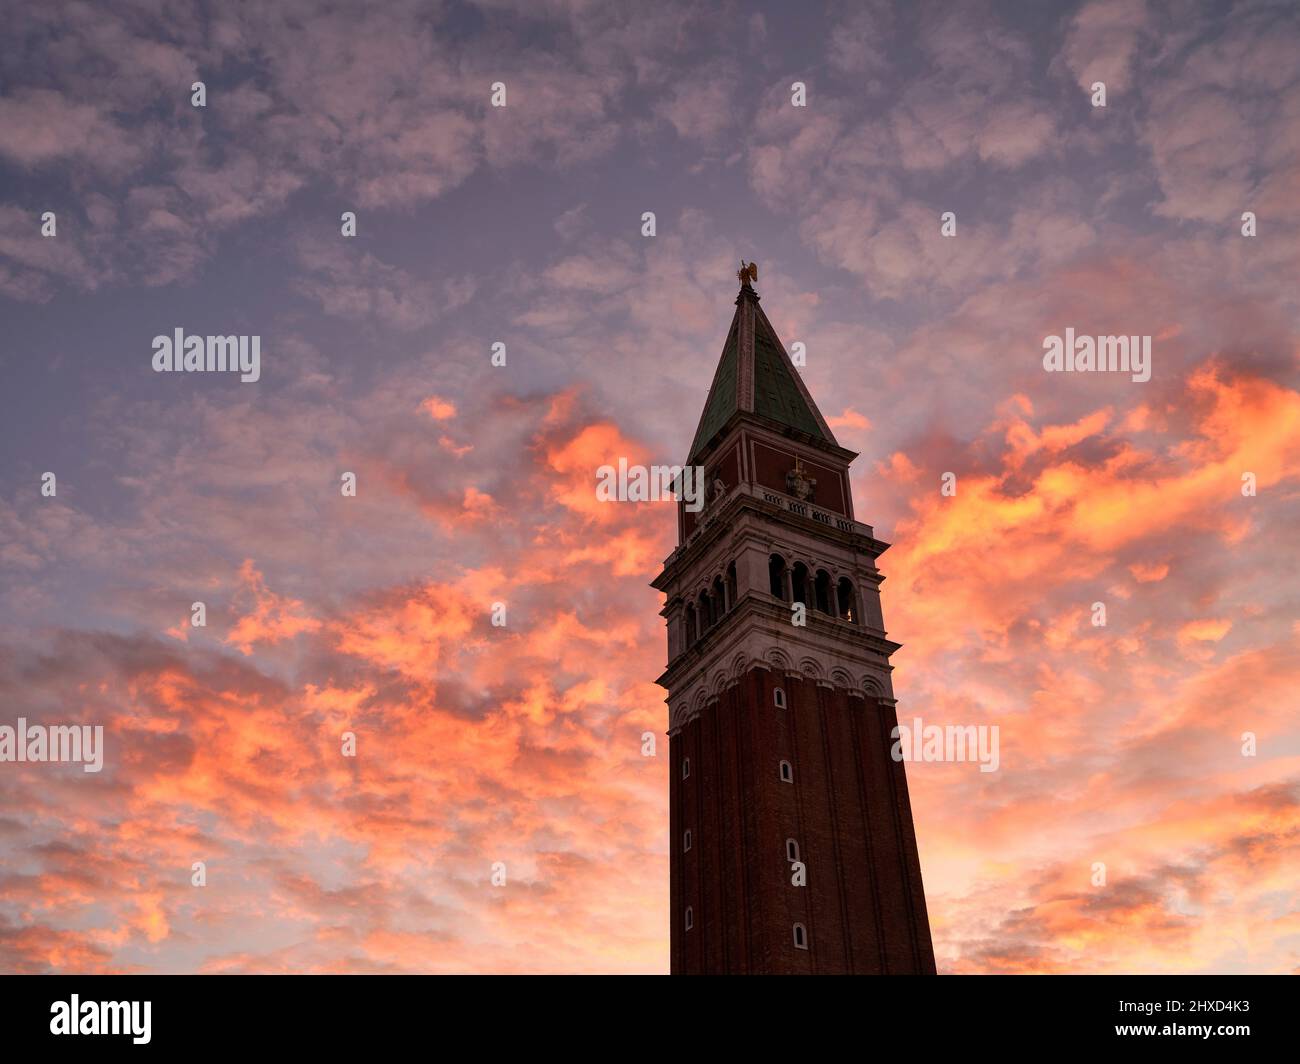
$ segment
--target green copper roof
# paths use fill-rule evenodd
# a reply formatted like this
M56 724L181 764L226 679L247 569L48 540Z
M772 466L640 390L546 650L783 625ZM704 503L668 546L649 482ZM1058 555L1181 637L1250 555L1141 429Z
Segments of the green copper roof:
M737 410L742 409L743 395L751 397L752 406L745 407L760 416L801 431L832 445L836 442L797 377L797 372L750 289L742 289L731 326L690 451L691 459L726 423ZM742 338L745 334L752 338L752 351L743 350ZM742 374L752 374L752 382L742 382ZM742 316L746 316L747 329L742 329ZM753 385L747 389L741 386L746 383Z
M801 430L811 435L826 438L794 381L792 369L787 368L775 335L766 325L765 319L760 315L755 331L754 348L754 407L756 413Z
M690 453L692 455L720 429L737 407L736 401L738 372L738 321L734 320L722 353Z

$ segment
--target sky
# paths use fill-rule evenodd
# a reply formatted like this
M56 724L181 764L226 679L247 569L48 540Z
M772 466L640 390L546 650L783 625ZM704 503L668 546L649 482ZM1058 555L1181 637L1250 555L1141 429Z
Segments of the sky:
M893 545L879 561L900 719L1000 728L1000 767L913 762L908 776L938 968L945 973L1300 972L1300 306L1300 11L1287 3L601 4L579 0L240 5L147 0L36 5L2 0L0 104L0 723L102 725L105 765L0 763L0 970L11 972L666 972L668 965L667 721L662 596L649 587L677 535L672 503L598 503L598 466L683 462L732 316L739 260L757 260L762 305L786 345L806 345L805 381L853 463L855 514ZM154 336L259 335L261 377L153 371ZM1151 336L1152 375L1044 371L1044 338L1075 334Z

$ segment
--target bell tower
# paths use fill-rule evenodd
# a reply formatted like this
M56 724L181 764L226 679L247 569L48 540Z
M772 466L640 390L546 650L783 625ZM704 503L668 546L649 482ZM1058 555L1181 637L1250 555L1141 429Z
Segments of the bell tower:
M665 594L669 665L658 681L668 692L670 749L671 967L673 974L935 973L935 965L904 765L890 758L896 717L888 658L900 645L885 637L876 561L888 546L854 516L848 469L856 454L839 446L764 313L752 285L758 269L745 265L733 318L686 464L703 468L704 506L697 513L678 502L679 544L652 585Z

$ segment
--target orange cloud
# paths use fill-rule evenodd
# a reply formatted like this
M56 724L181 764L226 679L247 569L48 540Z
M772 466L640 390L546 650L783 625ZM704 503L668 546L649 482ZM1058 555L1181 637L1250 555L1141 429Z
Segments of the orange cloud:
M422 400L419 408L434 420L446 420L456 416L457 410L455 404L436 395L432 395Z
M828 418L827 422L833 430L846 428L865 431L871 429L871 422L863 415L854 409L850 407L844 409L840 415Z
M239 617L225 637L226 642L238 648L246 655L251 654L254 645L262 642L274 644L306 632L312 632L321 628L321 622L303 613L304 605L301 601L277 596L266 587L264 578L256 568L252 559L245 559L238 576L243 587L236 597L236 601L252 597L254 605L252 612Z
M1169 565L1165 563L1135 563L1128 566L1129 571L1139 583L1145 583L1163 580L1169 574Z

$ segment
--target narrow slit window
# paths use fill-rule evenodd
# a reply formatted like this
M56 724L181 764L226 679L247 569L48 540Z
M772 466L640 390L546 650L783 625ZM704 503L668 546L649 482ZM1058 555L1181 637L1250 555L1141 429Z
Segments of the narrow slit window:
M774 704L778 709L782 709L786 708L786 701L785 692L780 688L776 688L774 691Z
M684 758L682 764L682 779L684 780L690 776L690 763L689 758Z
M796 923L793 927L793 936L795 948L804 950L808 949L807 938L807 934L804 925Z
M781 760L779 769L781 781L788 783L793 783L793 768L789 761Z
M786 848L787 860L793 863L799 861L800 857L799 845L795 839L786 839Z
M693 908L689 906L685 910L684 926L686 931L692 930L694 925L693 912Z
M692 835L689 829L684 832L683 841L683 852L687 852L691 849L692 841Z

